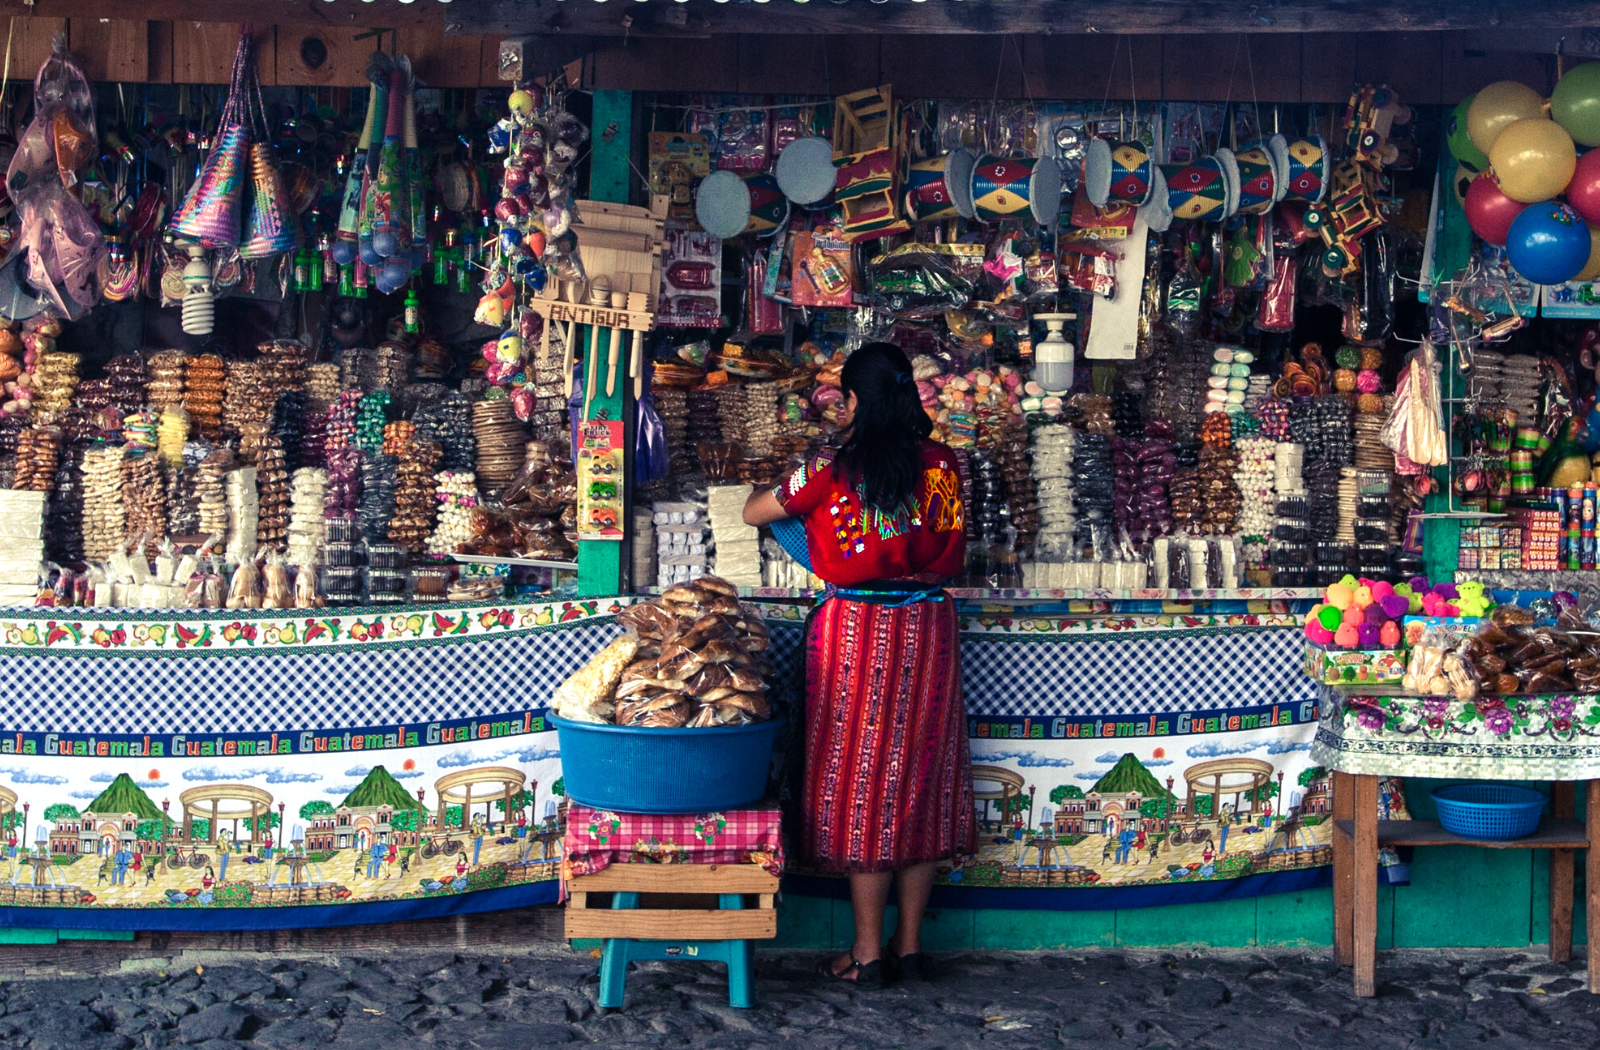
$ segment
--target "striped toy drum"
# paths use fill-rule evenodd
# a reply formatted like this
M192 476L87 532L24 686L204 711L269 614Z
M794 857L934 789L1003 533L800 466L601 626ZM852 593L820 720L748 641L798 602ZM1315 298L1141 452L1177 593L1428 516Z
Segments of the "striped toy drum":
M1322 201L1327 192L1328 162L1327 144L1320 134L1312 137L1284 143L1283 150L1287 172L1285 183L1286 199L1316 204ZM1284 136L1274 136L1274 140L1282 140Z
M1216 153L1187 164L1162 166L1168 189L1168 204L1173 218L1180 221L1221 221L1231 216L1237 208L1239 200L1238 169L1230 150L1219 149Z
M953 172L965 171L970 182L970 154L959 150L950 153L911 162L905 176L904 212L914 222L940 221L957 218L960 214L953 189Z
M695 202L696 218L707 232L722 239L728 239L747 232L765 235L773 233L788 221L789 202L772 173L756 172L743 177L731 171L719 170L706 177L697 188Z
M1103 208L1112 200L1142 206L1152 198L1155 184L1153 176L1155 164L1143 144L1136 141L1112 142L1102 138L1093 138L1088 145L1084 165L1084 188L1089 201L1097 208Z
M1260 215L1270 211L1278 199L1279 173L1275 160L1266 142L1258 140L1235 152L1234 156L1239 170L1239 198L1238 215Z
M1059 213L1061 186L1060 169L1049 157L1014 157L1000 158L986 155L978 160L973 169L971 179L971 199L978 219L989 222L1011 219L1030 219L1044 226L1054 226Z

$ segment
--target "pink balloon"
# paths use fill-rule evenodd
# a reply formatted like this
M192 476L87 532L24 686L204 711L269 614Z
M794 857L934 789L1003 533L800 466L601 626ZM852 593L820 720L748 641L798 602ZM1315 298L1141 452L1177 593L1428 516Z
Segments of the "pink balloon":
M1600 225L1600 149L1591 149L1579 157L1574 175L1565 192L1568 203L1588 223Z
M1483 172L1473 179L1465 198L1465 211L1471 229L1483 240L1495 246L1504 246L1512 223L1527 205L1514 200L1502 193L1491 172Z

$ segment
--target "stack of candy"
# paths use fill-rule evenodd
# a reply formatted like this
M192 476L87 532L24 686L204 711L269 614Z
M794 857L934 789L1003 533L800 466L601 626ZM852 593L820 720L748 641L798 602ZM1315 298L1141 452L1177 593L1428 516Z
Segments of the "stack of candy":
M1005 494L1002 476L998 467L994 462L981 453L974 453L970 461L973 479L971 496L967 503L969 510L967 531L969 538L976 536L992 540L998 536L1003 517L1009 518L1009 510L1004 506Z
M1264 407L1273 397L1273 382L1271 376L1264 374L1253 374L1247 377L1244 404L1244 413L1260 423L1264 423L1263 413Z
M320 549L326 537L324 506L328 489L328 474L326 470L303 467L293 473L291 482L287 561L291 565L309 568L318 565Z
M979 368L960 375L938 375L931 379L939 407L934 416L935 436L955 448L990 447L998 430L1019 420L1022 414L1022 376L1008 365L993 369Z
M1336 543L1350 545L1355 543L1355 521L1358 499L1357 471L1352 467L1345 467L1340 472L1338 487L1338 523L1334 538Z
M346 391L341 393L329 412L325 430L325 448L331 466L332 452L337 449L355 448L354 441L356 433L356 418L362 398L358 391Z
M161 457L166 464L176 467L182 465L185 445L189 434L189 418L179 402L168 405L161 410L157 430L157 446Z
M764 458L773 455L772 443L777 434L778 428L776 395L771 383L752 383L745 385L725 400L732 415L736 438L742 446L746 458Z
M200 463L196 484L196 492L199 502L199 532L207 536L226 537L229 524L226 479L233 466L233 453L225 447L209 453Z
M281 551L286 543L289 512L289 486L285 452L277 438L269 436L262 439L256 454L257 474L258 525L256 535L258 549Z
M1112 454L1112 437L1103 433L1087 432L1076 435L1072 470L1073 482L1073 500L1077 521L1075 545L1080 551L1086 547L1098 549L1111 541L1115 476ZM1101 544L1094 543L1097 528L1101 534ZM1085 560L1100 560L1097 556Z
M447 471L440 471L435 477L438 508L437 526L427 540L427 549L430 553L444 555L454 554L460 545L473 539L472 517L478 501L475 475L471 472Z
M123 502L126 520L126 542L131 544L144 537L144 556L154 558L168 533L168 523L166 503L166 484L159 465L159 458L152 452L136 453L129 451L122 461Z
M308 411L304 414L299 446L299 462L302 467L323 467L326 462L326 449L328 413L324 411Z
M373 355L372 376L369 389L375 391L381 390L393 393L398 391L409 381L411 364L411 349L406 343L391 340L380 344Z
M144 359L136 354L114 356L105 366L110 397L110 406L125 414L138 410L145 402L148 377Z
M415 436L415 426L411 421L399 420L386 425L383 432L381 451L388 455L402 456L410 450Z
M307 349L304 343L293 339L276 339L258 346L265 394L270 402L286 391L303 391L307 381Z
M364 396L359 402L355 418L354 444L366 452L377 452L381 450L391 396L387 390L379 390Z
M330 448L327 453L327 492L324 504L324 517L330 520L348 520L356 517L359 507L360 475L362 455L359 450L352 448Z
M476 446L472 426L470 402L460 392L450 391L437 401L419 408L414 418L417 438L435 442L440 446L442 454L440 465L443 470L454 471L472 470L476 457Z
M422 552L433 529L436 504L435 487L435 469L441 457L440 447L433 442L411 440L409 436L402 439L397 434L392 442L386 433L385 453L398 456L395 510L388 531L388 539L414 555ZM402 424L389 424L392 429Z
M267 394L264 365L258 361L230 363L227 370L227 382L222 416L224 431L240 436L253 426L259 429L254 433L257 439L264 433L271 407Z
M1040 520L1040 525L1035 547L1037 560L1057 562L1071 559L1076 518L1072 482L1072 467L1075 431L1069 426L1057 424L1037 427L1032 434L1032 473L1035 481Z
M169 529L173 536L190 536L201 533L200 520L200 499L198 489L201 463L210 450L199 443L191 442L186 445L177 464L163 463L163 473L166 486Z
M1126 439L1138 439L1144 435L1144 423L1141 416L1140 397L1136 392L1121 390L1113 393L1111 401L1111 413L1117 436Z
M257 469L253 467L241 467L229 471L226 476L224 486L228 520L225 544L227 560L236 564L253 560L257 550L257 536L260 525L259 502L257 492Z
M1229 535L1234 532L1242 504L1242 494L1233 476L1238 467L1239 457L1232 445L1232 427L1229 415L1226 411L1214 411L1207 414L1201 428L1201 448L1197 470L1204 507L1200 524L1205 532L1212 535Z
M122 462L125 451L120 447L113 446L90 449L85 453L83 465L84 482L83 497L83 544L85 557L91 561L105 561L121 547L127 532L127 520L123 496Z
M534 408L529 416L528 423L534 437L549 440L560 436L565 429L566 398L563 393L563 377L556 353L551 353L547 361L540 363L531 363L533 378ZM653 388L658 392L665 388ZM446 458L450 455L447 449Z
M1020 425L1020 418L1017 423L997 430L992 456L999 467L1005 484L1010 523L1018 530L1016 542L1020 550L1031 549L1040 527L1040 516L1035 485L1028 460L1026 428Z
M3 382L4 398L0 400L0 422L27 415L31 406L32 391L27 384L32 382L32 376L24 376L24 359L29 355L20 336L8 328L0 327L0 382Z
M153 410L162 411L169 407L181 407L184 399L187 356L180 350L165 350L153 354L148 361L148 377L145 388L145 396Z
M50 497L47 513L45 529L50 558L58 563L79 562L84 560L83 514L85 480L82 466L84 451L76 450L64 455L55 479L54 490Z
M211 353L187 359L185 373L185 391L183 404L198 432L210 439L219 433L222 420L226 370L221 358Z
M159 422L155 413L148 411L135 411L123 417L122 438L130 450L154 450L157 446L159 438Z
M340 388L346 392L353 391L357 392L370 391L373 387L375 351L368 347L350 347L344 349L340 355Z
M1253 353L1245 350L1226 347L1219 347L1213 351L1213 362L1206 382L1207 392L1203 411L1208 415L1217 413L1238 414L1243 412L1249 386L1250 366L1254 359Z
M269 432L283 450L285 469L291 473L301 465L306 415L304 393L298 389L288 389L278 394L273 406Z
M1237 439L1236 446L1239 456L1239 466L1234 478L1243 500L1237 528L1243 544L1243 554L1247 567L1255 569L1266 562L1267 542L1273 526L1276 507L1275 476L1275 442L1269 438L1257 436Z
M61 434L56 428L34 426L21 431L18 436L16 456L16 470L12 485L12 489L48 492L58 469Z
M371 540L386 537L395 512L398 483L398 461L395 457L380 453L363 456L360 466L360 496L358 510L364 533Z
M305 390L307 409L316 412L327 412L340 395L339 366L331 363L318 363L307 366Z
M30 386L32 393L32 418L37 425L51 422L67 408L78 385L80 354L50 351L39 354Z
M26 418L21 414L9 414L0 412L0 456L9 456L16 452L19 435L27 426Z

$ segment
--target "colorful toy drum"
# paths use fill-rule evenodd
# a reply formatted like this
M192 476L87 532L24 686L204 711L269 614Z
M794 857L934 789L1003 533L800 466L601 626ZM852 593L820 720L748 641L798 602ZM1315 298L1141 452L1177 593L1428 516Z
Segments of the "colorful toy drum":
M1239 204L1238 169L1231 150L1219 149L1216 153L1185 165L1164 165L1163 170L1168 190L1168 205L1174 219L1185 221L1221 221L1233 215Z
M959 184L958 177L964 176L970 187L972 155L965 150L957 150L950 153L913 162L909 165L905 177L904 211L907 217L915 222L936 221L956 218L960 215L953 187Z
M1287 174L1285 181L1285 198L1312 204L1320 203L1326 195L1328 184L1328 154L1326 142L1319 134L1307 139L1300 139L1284 145L1284 151ZM1274 136L1274 140L1281 140L1284 136Z
M1279 198L1280 173L1275 159L1266 141L1258 140L1235 152L1234 156L1239 170L1239 198L1238 215L1260 215L1270 211Z
M1104 208L1110 199L1142 206L1149 202L1154 192L1156 166L1143 144L1136 141L1113 142L1095 137L1088 144L1085 160L1084 188L1089 201L1097 208Z
M696 217L706 231L724 240L747 232L759 235L771 234L787 222L790 204L772 173L756 172L742 177L734 172L723 170L713 173L703 180L697 190L695 203Z
M831 140L814 136L797 139L785 146L778 157L774 170L777 183L790 201L803 207L809 207L825 201L833 192L837 175L833 159Z
M1059 167L1048 157L1014 157L1000 158L986 155L977 161L971 176L971 198L978 220L989 222L1011 219L1030 219L1044 226L1053 226L1059 215L1061 183Z

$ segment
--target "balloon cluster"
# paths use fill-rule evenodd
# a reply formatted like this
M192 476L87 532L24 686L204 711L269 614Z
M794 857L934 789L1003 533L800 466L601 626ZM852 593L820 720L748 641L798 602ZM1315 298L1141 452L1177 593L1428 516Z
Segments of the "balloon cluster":
M1470 228L1487 243L1504 247L1511 266L1526 279L1539 285L1600 278L1600 150L1590 149L1580 157L1577 148L1600 146L1600 62L1576 66L1560 79L1547 105L1535 90L1515 81L1497 81L1456 106L1449 131L1449 146L1459 165L1456 187L1466 184L1463 201Z
M421 266L426 254L426 187L418 146L415 97L416 80L408 55L392 57L376 51L369 61L367 76L372 85L365 123L343 197L336 238L331 251L335 262L343 266L359 262L373 273L373 283L381 294L393 294L405 286Z

